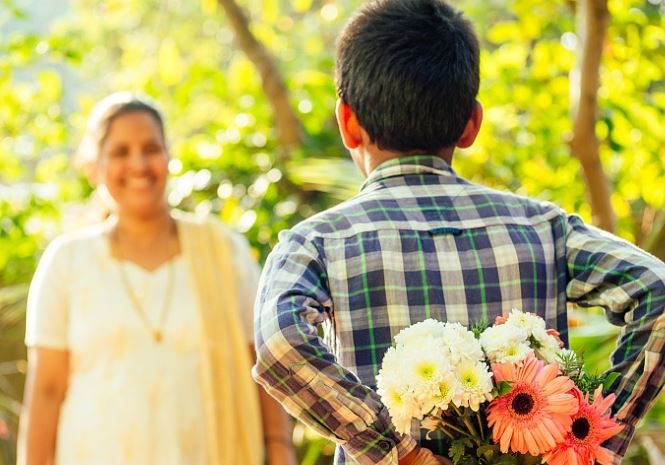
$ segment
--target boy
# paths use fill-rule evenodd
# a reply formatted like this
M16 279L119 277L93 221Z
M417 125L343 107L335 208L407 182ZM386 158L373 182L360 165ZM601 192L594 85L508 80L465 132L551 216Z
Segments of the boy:
M618 464L639 421L663 387L665 335L665 264L635 247L585 224L549 203L539 202L477 186L459 177L450 166L455 148L471 146L479 130L483 113L476 99L479 83L479 44L469 22L441 0L386 0L367 3L347 25L339 38L336 72L339 100L336 112L342 140L367 179L358 195L283 232L265 267L256 307L257 362L253 376L295 416L338 444L335 463L384 464L446 464L447 445L440 436L429 440L415 427L411 437L397 435L384 406L374 391L382 356L399 330L427 318L465 323L485 318L489 321L513 307L543 316L567 344L567 302L604 307L610 321L624 328L612 358L613 370L622 374L611 389L618 397L614 410L625 429L607 444ZM324 339L319 338L318 326L324 327Z

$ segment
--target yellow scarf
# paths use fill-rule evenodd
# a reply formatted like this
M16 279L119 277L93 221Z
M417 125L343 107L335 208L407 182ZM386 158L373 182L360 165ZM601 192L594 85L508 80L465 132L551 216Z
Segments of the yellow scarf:
M176 217L183 255L187 263L196 288L202 327L202 368L209 451L209 465L262 465L264 457L262 425L257 386L250 376L251 365L248 340L243 333L238 306L236 277L231 259L233 252L230 233L221 222L208 218L198 218L177 212Z

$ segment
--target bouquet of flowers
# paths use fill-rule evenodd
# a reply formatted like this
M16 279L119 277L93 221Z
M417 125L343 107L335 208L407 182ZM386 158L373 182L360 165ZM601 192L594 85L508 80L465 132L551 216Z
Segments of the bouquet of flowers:
M420 426L430 431L440 430L450 440L449 456L456 465L527 465L545 463L552 465L577 465L610 464L612 456L601 444L624 428L610 417L609 409L615 400L615 395L603 396L602 390L616 379L616 373L609 376L595 376L584 371L583 362L573 351L565 349L557 331L547 328L544 320L537 315L513 309L510 313L498 318L494 325L476 324L469 329L458 323L445 323L429 319L402 330L395 338L395 345L386 351L377 380L378 391L399 433L409 434L413 418L421 421Z

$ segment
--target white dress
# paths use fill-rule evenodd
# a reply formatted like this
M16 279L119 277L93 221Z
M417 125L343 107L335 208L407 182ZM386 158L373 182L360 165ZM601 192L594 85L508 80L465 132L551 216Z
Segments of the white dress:
M45 252L32 283L28 303L26 345L70 351L70 372L67 393L60 411L56 449L56 465L205 465L207 451L200 360L201 327L193 283L182 256L177 256L154 271L148 271L130 262L117 260L112 255L104 233L109 223L55 240ZM152 327L158 327L164 304L169 273L173 273L171 297L167 304L161 343L157 343L134 307L121 278L121 265ZM257 287L255 282L243 282L243 325L247 334L251 334L253 289ZM249 267L256 267L252 259L235 261ZM258 269L251 269L246 276L258 277ZM249 251L246 246L235 250Z

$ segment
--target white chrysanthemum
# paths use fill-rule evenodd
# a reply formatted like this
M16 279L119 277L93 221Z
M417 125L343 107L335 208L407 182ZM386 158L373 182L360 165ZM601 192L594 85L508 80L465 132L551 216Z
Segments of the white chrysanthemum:
M477 361L484 360L485 357L479 341L475 338L474 334L461 324L457 323L446 323L443 332L443 340L448 350L448 355L451 364L455 366L462 362Z
M462 365L457 369L456 374L459 388L454 396L452 400L455 405L465 407L470 407L473 411L478 411L481 403L492 400L492 395L491 393L493 389L492 374L485 363L478 362L474 364Z
M428 338L417 348L405 347L401 348L402 377L406 380L418 404L418 409L414 412L414 416L419 418L428 413L440 402L441 392L441 385L453 370L440 349L440 341L433 338Z
M514 307L508 317L506 324L526 329L531 334L535 330L540 329L545 330L546 326L545 320L539 316L533 313L527 313L515 308Z
M381 369L377 377L377 392L381 398L382 402L387 408L394 424L397 430L405 434L409 432L411 421L421 410L419 403L410 386L407 378L404 374L403 366L401 363L405 351L391 347L384 356Z
M440 339L425 337L416 347L408 346L391 347L385 353L381 369L377 377L377 391L393 417L402 425L406 425L407 417L421 419L442 402L442 386L446 386L446 379L450 377L452 369L443 355Z
M505 324L496 325L486 328L480 336L480 343L485 351L494 351L507 344L507 340L513 343L527 342L528 338L530 334L527 330L523 328Z
M492 362L501 363L519 363L526 359L529 354L534 352L534 350L527 342L519 342L521 343L507 344L501 347L500 350L488 353L488 357Z
M447 410L451 402L460 388L458 380L453 371L450 371L438 379L438 393L434 395L433 400L435 407L441 410Z
M525 359L527 355L533 351L528 342L529 333L525 328L506 324L492 326L483 331L480 337L480 342L487 355L488 359L493 362L506 363L518 363Z
M396 335L394 339L397 346L406 346L415 347L420 346L425 339L432 338L442 339L445 326L445 323L435 320L431 318L412 325L403 329Z
M389 386L380 392L382 402L387 408L392 421L397 431L403 434L408 434L410 431L411 424L414 417L413 412L417 403L410 393L401 391L398 386Z
M559 341L553 336L547 333L545 329L538 328L533 330L531 337L536 341L535 351L538 358L545 361L547 363L558 362L558 354L562 351Z

